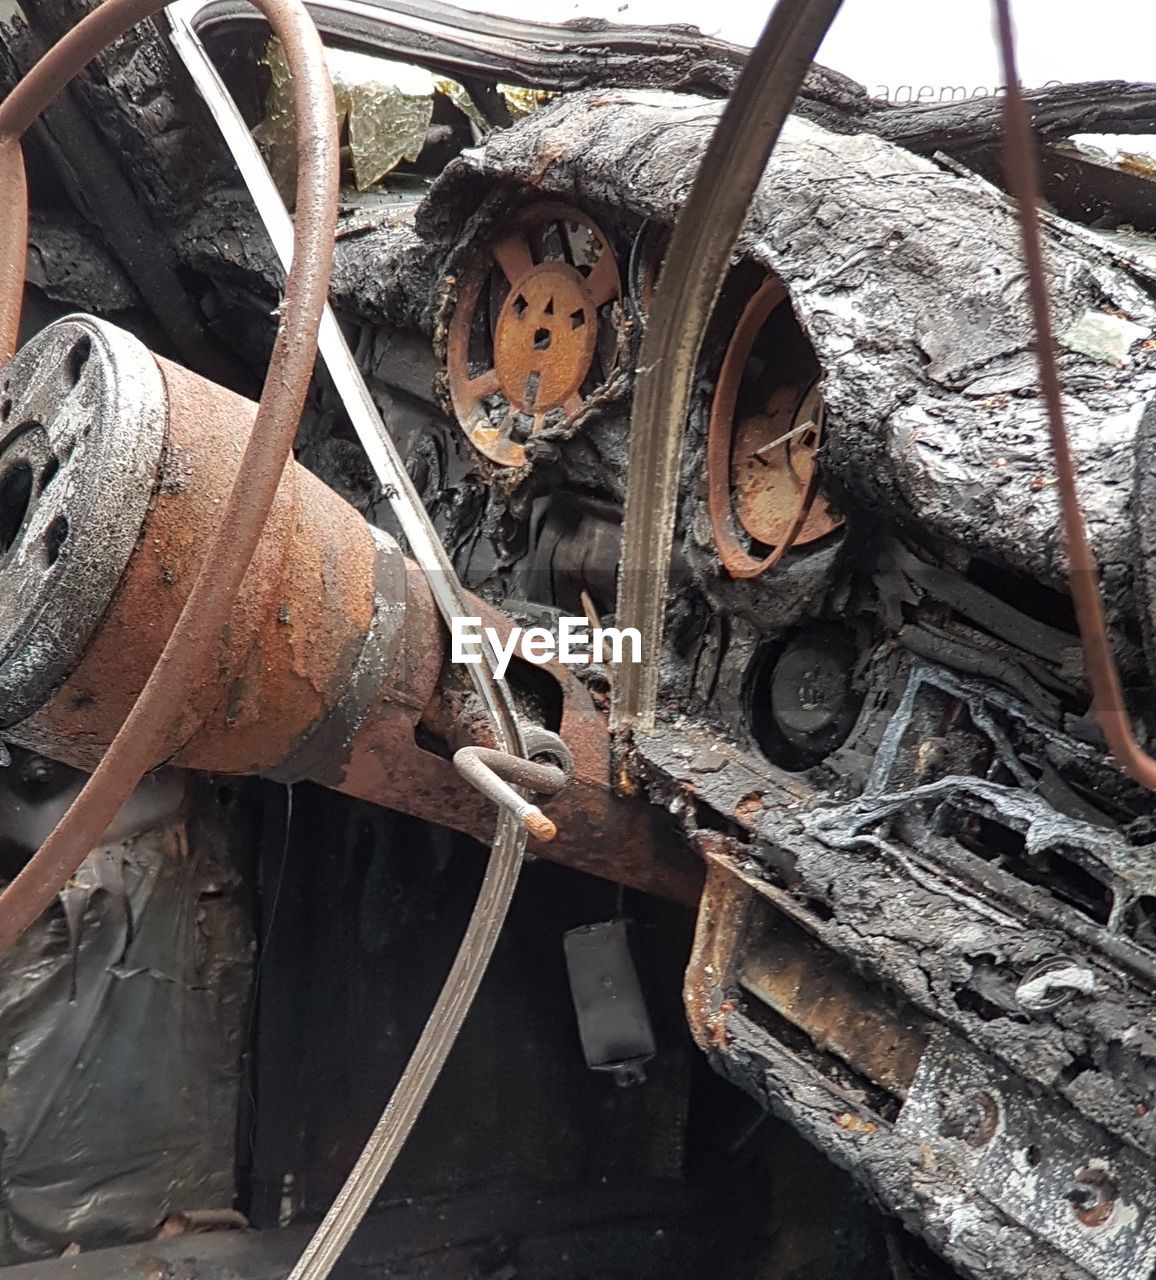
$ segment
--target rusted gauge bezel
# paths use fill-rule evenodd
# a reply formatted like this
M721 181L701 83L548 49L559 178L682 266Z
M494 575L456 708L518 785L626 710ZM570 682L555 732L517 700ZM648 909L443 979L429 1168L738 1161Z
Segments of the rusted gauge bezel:
M828 520L819 519L821 498L818 466L813 466L799 493L798 502L781 537L765 557L752 556L737 534L733 498L732 458L736 432L735 418L744 374L761 330L776 309L789 300L782 282L772 276L767 278L747 301L724 354L710 410L707 449L707 497L712 530L718 555L731 578L753 580L774 567L792 547L824 537L842 524L842 519L828 508ZM777 394L788 397L791 407L806 400L811 387L791 388L785 385ZM821 441L821 422L815 429L815 451Z
M547 424L547 416L562 417L556 425L570 425L588 406L581 389L589 378L599 347L597 331L606 307L621 300L620 271L608 237L591 217L560 201L528 205L515 214L503 235L479 254L465 271L447 332L447 382L454 411L466 436L484 456L501 466L515 468L527 465L526 445L512 436L519 417L532 419L531 438ZM599 250L587 276L568 262L556 260L535 261L530 239L532 231L558 224L579 225L590 233ZM510 289L497 315L486 319L493 364L478 374L470 371L470 340L485 285L496 271L504 277ZM548 370L546 379L533 358L533 336L540 326L564 325L571 315L582 315L583 340L558 342L565 366ZM537 308L539 287L548 277L571 301L555 319L536 315L533 327L514 311L520 285L525 284ZM545 405L530 404L517 393L533 375L555 386ZM498 396L506 408L494 418L487 410L487 401Z

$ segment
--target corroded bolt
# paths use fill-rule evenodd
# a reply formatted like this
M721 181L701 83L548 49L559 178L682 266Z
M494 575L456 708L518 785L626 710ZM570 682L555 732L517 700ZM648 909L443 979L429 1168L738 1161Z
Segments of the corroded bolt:
M1078 1173L1065 1193L1065 1197L1071 1204L1076 1217L1087 1228L1099 1227L1108 1222L1115 1209L1118 1196L1118 1188L1115 1182L1104 1170L1089 1167Z
M986 1146L995 1135L999 1121L999 1104L987 1090L976 1090L960 1098L945 1100L940 1126L940 1135L961 1140L976 1148Z
M45 784L52 780L56 772L56 766L54 762L41 756L32 756L26 765L24 771L26 782L37 784Z

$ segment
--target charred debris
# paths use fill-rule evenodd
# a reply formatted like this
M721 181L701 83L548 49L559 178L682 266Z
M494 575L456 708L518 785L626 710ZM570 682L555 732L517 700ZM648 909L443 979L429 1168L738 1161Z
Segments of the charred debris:
M1156 879L1152 798L1112 764L1091 711L1071 603L1014 208L1003 187L996 101L894 106L815 66L760 187L707 339L686 439L656 734L613 743L605 725L613 671L515 675L520 704L574 753L557 848L527 870L504 940L455 1056L349 1264L376 1275L517 1276L1144 1278L1156 1267ZM380 792L315 756L291 769L222 767L208 746L151 779L49 913L0 962L0 1259L16 1271L97 1277L153 1259L163 1275L280 1277L339 1188L426 1018L477 888L488 811L451 786L447 759L480 722L477 699L445 666L434 611L406 595L407 748L441 759L446 778ZM614 618L635 360L668 236L745 55L689 31L466 22L429 3L443 34L427 40L387 13L361 30L337 9L317 11L328 43L423 69L412 153L359 191L352 114L386 108L350 93L332 299L365 380L465 588L509 620L550 627L564 614ZM45 115L27 141L31 191L26 336L83 310L239 397L256 398L274 335L281 269L222 143L158 23L111 45ZM1152 522L1156 504L1156 186L1148 161L1115 161L1069 139L1156 127L1156 85L1055 86L1030 96L1045 171L1047 263L1079 486L1134 721L1150 725L1156 618ZM0 842L6 880L28 859L105 743L84 706L41 713L5 684ZM296 461L386 534L400 533L330 377L319 368L297 434ZM276 75L265 28L238 7L219 5L204 37L247 121L268 132ZM80 0L36 0L0 26L5 87L86 11ZM10 575L32 496L32 465L0 426L0 575ZM610 1035L584 965L606 964L636 1017ZM197 482L158 449L156 494ZM76 690L87 634L47 695ZM240 1216L262 1231L188 1236Z

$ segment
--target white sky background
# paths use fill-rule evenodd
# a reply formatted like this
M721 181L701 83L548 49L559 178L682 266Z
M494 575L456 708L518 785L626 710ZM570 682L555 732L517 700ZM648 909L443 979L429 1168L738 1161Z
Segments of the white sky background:
M893 98L902 86L990 88L999 82L990 0L846 0L817 60L854 78L879 95L885 87ZM1014 0L1021 78L1030 88L1051 81L1114 79L1156 82L1156 4L1151 0ZM623 23L651 24L685 22L738 43L753 44L767 17L771 0L535 0L457 0L469 8L546 21L562 21L575 16L596 16ZM1126 149L1156 151L1156 139L1151 136L1119 141Z

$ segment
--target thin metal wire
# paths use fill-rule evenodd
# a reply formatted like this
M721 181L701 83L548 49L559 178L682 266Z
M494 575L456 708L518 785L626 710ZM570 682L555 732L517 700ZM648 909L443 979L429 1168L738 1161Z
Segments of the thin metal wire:
M486 972L516 889L525 845L525 829L514 812L499 807L493 846L478 897L452 966L404 1072L350 1174L291 1273L289 1280L322 1280L329 1275L395 1163L451 1051ZM415 489L330 306L324 306L318 348L412 553L425 575L445 621L470 612L452 564ZM197 22L208 6L205 0L179 0L167 10L174 45L223 134L278 255L287 267L292 258L291 222L254 140L198 35ZM488 653L484 662L468 669L490 718L498 746L511 757L525 755L522 733L508 686L497 678Z
M1148 788L1156 790L1156 761L1139 746L1132 728L1113 651L1098 581L1098 569L1089 543L1076 486L1075 469L1068 438L1051 313L1038 209L1042 191L1039 163L1028 110L1019 79L1010 0L993 0L1006 93L1004 109L1005 166L1010 190L1017 203L1036 339L1036 353L1055 463L1068 559L1068 578L1084 650L1086 667L1095 712L1113 757L1127 774Z

